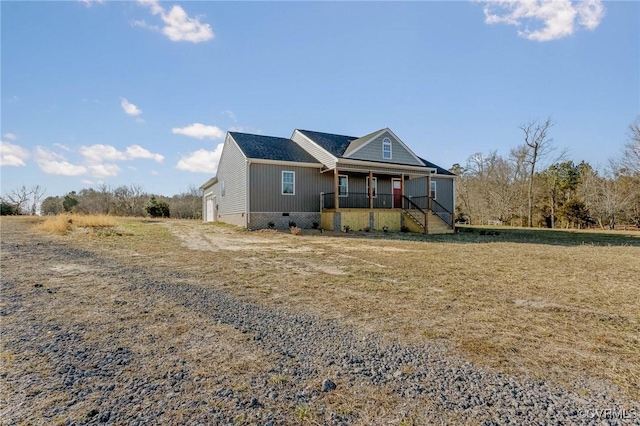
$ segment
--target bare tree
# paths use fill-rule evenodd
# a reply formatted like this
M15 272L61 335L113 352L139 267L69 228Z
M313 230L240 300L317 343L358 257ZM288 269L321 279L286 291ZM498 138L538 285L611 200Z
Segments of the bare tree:
M30 212L31 215L35 215L39 208L42 200L46 192L46 188L42 187L39 185L33 185L30 190L30 199L31 203Z
M610 161L609 165L604 171L601 177L594 171L588 169L582 180L582 189L583 197L588 208L593 217L597 220L599 226L604 230L605 223L609 229L613 230L619 217L621 216L629 202L629 194L625 193L621 185L619 165L615 161Z
M554 140L549 137L548 133L551 127L555 124L549 116L543 123L536 120L530 122L519 127L524 133L524 146L527 151L526 161L528 165L528 189L527 193L528 203L528 226L533 228L534 188L534 178L536 167L540 161L550 154L554 149L552 142Z
M13 190L5 195L5 197L9 202L15 206L17 214L24 214L26 205L29 201L31 197L31 192L24 184L18 188Z
M630 171L640 173L640 116L638 116L634 122L629 126L629 137L624 147L623 156L622 161L621 159L622 166L628 168Z

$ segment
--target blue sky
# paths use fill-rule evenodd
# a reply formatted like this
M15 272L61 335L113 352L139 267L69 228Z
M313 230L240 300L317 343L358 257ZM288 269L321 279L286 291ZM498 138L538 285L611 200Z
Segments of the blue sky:
M162 2L149 0L136 2L81 1L59 2L1 2L1 172L3 193L22 185L47 187L47 195L59 195L104 183L111 186L138 184L151 193L171 195L204 182L215 173L224 135L229 130L289 137L295 128L358 136L388 127L419 155L445 167L464 162L471 154L496 150L503 155L523 140L518 125L550 116L557 122L551 133L557 146L569 149L568 158L601 166L621 151L629 125L640 112L640 2L569 1L379 2Z

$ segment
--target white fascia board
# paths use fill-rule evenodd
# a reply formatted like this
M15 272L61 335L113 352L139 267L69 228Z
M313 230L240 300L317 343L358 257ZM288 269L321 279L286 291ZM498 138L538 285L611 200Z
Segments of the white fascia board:
M247 157L243 151L239 146L235 140L230 134L229 131L225 140L225 144L230 141L236 146L245 160L247 159ZM222 158L224 155L225 150L223 145L223 150L221 154L220 162L218 163L222 162Z
M293 138L293 134L294 134L297 132L308 141L319 149L326 153L329 156L335 161L337 161L339 157L336 157L328 151L316 143L311 139L308 137L298 129L295 129L294 132L292 135L291 140L295 142Z
M303 167L320 168L324 166L320 163L314 163L298 162L277 160L263 159L251 159L251 158L246 161L250 164L267 164L271 165L292 166Z
M199 189L204 190L216 184L217 182L217 177L213 177L204 183L199 187Z
M382 163L362 160L358 160L341 158L338 161L336 165L337 169L341 164L348 165L357 165L374 167L395 168L406 170L412 170L419 171L423 172L428 171L435 173L437 169L425 166L420 166L404 165L392 163Z

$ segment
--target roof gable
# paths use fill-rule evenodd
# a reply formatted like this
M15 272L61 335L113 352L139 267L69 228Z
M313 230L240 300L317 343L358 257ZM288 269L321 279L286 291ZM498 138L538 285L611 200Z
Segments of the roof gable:
M235 132L228 132L247 158L306 163L318 163L318 160L293 141L285 138L267 136L250 134Z
M343 155L348 158L354 151L356 151L372 139L379 133L384 130L378 130L352 141L347 148Z

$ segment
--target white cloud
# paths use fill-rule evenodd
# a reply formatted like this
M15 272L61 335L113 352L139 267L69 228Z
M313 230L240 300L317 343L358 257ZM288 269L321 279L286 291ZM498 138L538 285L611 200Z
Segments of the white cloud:
M153 153L142 147L138 145L132 145L127 147L125 153L126 157L129 159L141 158L142 159L152 159L159 163L163 162L164 158L161 154Z
M100 4L102 4L106 1L104 0L79 0L80 2L84 4L88 7L95 3Z
M189 17L182 7L177 5L172 6L168 13L166 11L157 0L138 0L139 3L148 7L153 15L159 15L165 25L160 31L172 41L187 41L197 43L209 40L214 38L214 34L209 24L201 22L199 17L193 18ZM144 21L134 21L132 25L152 29L158 28L148 24Z
M148 24L145 20L134 20L130 22L131 26L138 27L151 30L154 31L160 31L160 27L159 27L155 25Z
M541 41L549 41L562 38L573 34L575 30L575 22L578 17L578 24L590 30L594 30L600 23L604 16L604 7L600 0L582 0L578 1L562 0L487 0L489 1L478 1L484 4L485 23L490 24L496 24L501 23L523 28L518 30L518 35L530 40ZM530 26L536 29L531 30Z
M224 110L221 113L227 116L235 122L237 119L235 114L232 110L228 109Z
M106 160L108 161L125 160L127 159L126 155L122 152L119 151L114 147L110 145L96 144L91 146L83 146L80 148L80 152L87 162L93 164L97 164L101 163Z
M118 165L110 163L104 163L102 164L98 164L90 165L87 167L91 176L96 177L110 177L117 176L121 168Z
M87 174L87 168L83 166L70 163L61 155L47 150L39 146L35 150L35 159L42 171L48 174L68 176L75 176Z
M160 174L156 171L156 170L152 170L151 173L151 175L156 176Z
M125 98L121 98L121 105L124 111L127 115L133 116L137 116L141 114L142 112L137 106L131 103Z
M153 153L138 145L132 145L121 151L111 145L97 144L89 146L81 146L78 152L83 157L82 164L74 164L68 161L62 154L51 151L39 146L35 151L35 158L38 165L45 173L58 175L73 176L90 176L98 178L117 176L122 169L114 162L138 159L150 159L160 163L165 159L161 154ZM61 144L55 144L53 145L68 152L72 152L71 149Z
M6 139L14 141L17 140L17 135L16 135L12 133L6 133L2 136Z
M0 166L5 167L17 167L26 166L25 162L30 156L29 152L24 148L18 145L14 144L8 142L0 141Z
M594 30L599 25L605 14L605 10L603 5L600 0L585 0L578 3L577 10L579 17L579 24L590 30Z
M67 151L71 151L71 149L67 146L63 144L59 143L55 143L52 145L60 149Z
M160 163L165 159L161 154L153 153L146 149L138 145L132 145L127 147L124 152L117 149L114 146L101 144L96 144L89 146L81 146L80 151L81 155L84 157L86 162L90 164L100 164L106 161L120 161L138 159L151 159L159 163Z
M250 127L242 126L233 126L229 128L230 133L231 132L247 133L258 134L262 134L262 129Z
M218 165L222 151L223 145L221 142L214 151L208 151L204 149L201 149L183 156L176 165L176 169L197 173L215 174L217 170Z
M216 126L205 125L200 123L194 123L190 125L182 128L173 128L172 131L173 134L180 134L199 139L201 140L205 138L214 139L220 139L224 137L225 133L224 131Z

